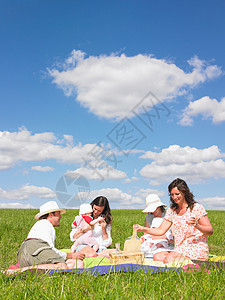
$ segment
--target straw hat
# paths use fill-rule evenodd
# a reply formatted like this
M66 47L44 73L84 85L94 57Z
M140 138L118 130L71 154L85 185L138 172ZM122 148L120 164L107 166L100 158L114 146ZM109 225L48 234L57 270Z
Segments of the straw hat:
M93 211L92 206L89 204L81 204L80 206L79 215L82 215L88 213L92 213Z
M162 203L158 195L156 194L149 194L146 198L146 205L147 205L145 209L141 212L148 213L152 213L158 208L156 207L162 206L166 207L166 205Z
M65 209L61 209L59 208L57 203L54 201L51 201L47 202L41 206L40 207L40 211L39 213L35 215L35 219L37 219L37 220L42 216L49 213L58 211L62 213L60 214L64 214L66 211Z

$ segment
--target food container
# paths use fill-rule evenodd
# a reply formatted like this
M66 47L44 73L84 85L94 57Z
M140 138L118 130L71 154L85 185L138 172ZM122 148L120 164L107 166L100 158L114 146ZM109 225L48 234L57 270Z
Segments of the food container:
M109 254L110 258L110 263L113 264L117 265L118 264L143 264L144 258L144 252L128 253L123 253L121 250L121 254L117 255L119 254L111 253Z

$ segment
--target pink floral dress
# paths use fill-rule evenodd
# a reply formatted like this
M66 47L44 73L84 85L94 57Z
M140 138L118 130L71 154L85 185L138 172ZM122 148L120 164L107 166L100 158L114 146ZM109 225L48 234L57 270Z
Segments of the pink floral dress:
M175 246L173 251L175 251L188 257L191 259L202 260L207 260L209 252L208 245L207 237L200 231L193 226L187 224L191 217L195 217L197 221L202 217L208 215L204 208L201 204L195 203L192 212L189 207L186 212L181 217L175 211L170 208L168 209L165 217L163 218L166 220L172 222L172 227L171 227L175 242Z

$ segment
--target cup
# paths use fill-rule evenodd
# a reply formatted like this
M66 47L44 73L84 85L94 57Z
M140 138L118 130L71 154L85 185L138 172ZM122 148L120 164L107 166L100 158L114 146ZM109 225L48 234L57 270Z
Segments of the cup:
M195 225L190 222L191 220L191 218L195 218L195 215L194 214L190 214L190 215L186 221L187 224L192 226Z
M116 250L115 254L118 255L120 254L120 243L115 243L116 249Z

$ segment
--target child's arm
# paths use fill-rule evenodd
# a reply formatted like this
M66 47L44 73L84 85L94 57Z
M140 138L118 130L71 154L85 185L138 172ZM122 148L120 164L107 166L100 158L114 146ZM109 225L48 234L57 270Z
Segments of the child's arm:
M102 221L104 221L104 218L103 217L99 217L96 219L91 221L89 224L93 226L94 225Z

